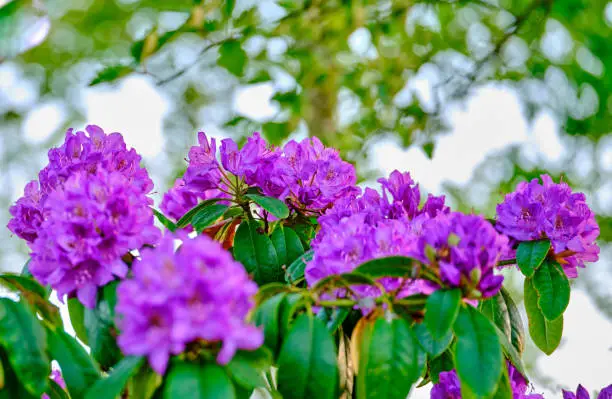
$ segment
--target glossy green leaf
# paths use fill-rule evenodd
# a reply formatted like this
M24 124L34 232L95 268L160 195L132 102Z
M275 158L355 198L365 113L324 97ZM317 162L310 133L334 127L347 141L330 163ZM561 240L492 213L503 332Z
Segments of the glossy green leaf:
M512 343L513 346L520 355L524 350L524 328L522 319L514 302L504 287L498 294L479 303L479 310L496 325L499 329L506 337L507 341Z
M452 351L449 347L449 349L443 352L439 355L429 360L429 375L433 383L439 383L439 376L441 372L446 372L455 369L454 356Z
M461 300L461 291L457 288L452 290L437 290L428 297L425 307L425 312L424 321L425 325L434 339L440 339L448 335L451 330L459 311Z
M269 369L272 363L272 354L264 347L254 351L238 351L227 366L227 370L235 382L247 390L252 390L256 388L266 386L266 381L263 374Z
M289 215L289 209L284 202L272 197L263 196L255 194L248 194L245 196L252 200L259 205L265 210L274 216L280 219L286 219Z
M410 258L401 256L388 256L390 257L377 258L359 265L354 271L355 272L367 275L371 277L412 277L414 270L413 268L414 260Z
M228 205L218 204L211 204L211 205L203 209L194 215L191 223L196 231L200 232L211 225L221 217L225 213L228 208Z
M502 375L498 384L497 389L492 399L513 399L513 393L508 374L507 368L504 367L502 371Z
M421 375L425 365L426 356L408 322L403 319L394 319L390 321L382 316L375 321L373 328L368 333L363 335L359 347L357 382L357 399L367 399L387 398L394 399L405 399L413 386Z
M162 376L153 371L146 361L130 379L128 383L128 391L130 394L130 399L152 399L157 389L159 388L163 381Z
M489 397L495 393L497 384L501 376L503 363L502 351L495 327L489 320L476 309L469 306L462 306L460 310L454 325L454 331L457 338L454 354L457 372L462 385L462 393L464 388L468 390L478 397Z
M15 302L7 298L0 298L0 346L4 347L7 352L9 361L17 376L28 392L35 395L42 395L48 388L47 378L50 373L50 361L46 353L47 344L44 330L39 321L27 305L21 302Z
M314 257L314 250L308 250L303 254L293 261L287 269L286 273L285 278L288 283L293 283L300 279L304 277L304 274L306 266Z
M322 321L330 332L334 333L347 317L351 310L347 308L341 308L323 308L317 313L316 317Z
M33 394L26 390L10 365L7 354L4 349L0 345L0 364L3 371L3 385L0 389L0 399L40 399L41 396Z
M156 209L152 208L152 210L155 216L160 223L167 229L172 232L176 231L177 227L176 224L169 219L162 213Z
M106 378L98 380L87 392L84 399L114 399L121 395L128 381L137 371L142 365L145 360L143 357L130 356L124 358L115 366L110 374Z
M276 250L278 260L280 265L289 266L301 255L304 254L304 248L298 235L290 228L279 225L273 232L270 238Z
M555 262L546 261L538 268L533 277L533 285L538 293L538 306L542 311L542 313L547 320L555 320L563 314L569 303L570 297L570 286L568 278L559 264Z
M118 333L114 325L113 312L111 305L105 298L99 300L95 309L89 309L85 308L84 322L87 333L87 340L91 351L91 355L100 365L103 370L108 370L118 362L122 357L115 338Z
M528 325L531 338L538 348L548 355L552 354L561 341L563 330L563 315L552 321L546 319L538 305L538 293L535 288L531 278L526 278L524 284L524 299L525 307L528 318Z
M187 212L178 220L176 224L177 228L182 228L190 224L194 216L204 209L211 205L215 204L223 199L217 198L205 200L201 202L193 208Z
M206 364L202 365L198 364L175 361L169 370L167 375L163 393L163 399L233 399L236 397L234 387L230 379L225 370L216 364Z
M337 392L339 381L339 374L336 356L336 348L333 340L329 332L322 322L308 314L303 314L297 318L283 344L278 361L278 389L284 399L305 399L309 398L330 399L337 397Z
M86 345L88 345L87 330L85 324L85 308L77 298L70 298L67 305L71 324L79 340L80 340Z
M515 367L522 375L526 375L525 368L522 359L521 354L517 350L511 343L508 338L506 334L500 330L496 325L495 329L499 339L500 345L501 343L503 353L505 356Z
M305 300L303 294L293 293L289 293L284 298L281 304L279 312L279 328L281 344L288 334L299 311L304 308Z
M516 257L517 263L522 273L527 277L531 277L544 260L550 248L550 240L538 240L536 241L527 241L519 243L516 253Z
M134 72L135 70L133 66L129 65L112 65L106 67L99 71L95 77L90 81L89 86L95 86L102 83L112 82L117 80Z
M453 334L451 330L450 330L443 336L439 338L434 338L431 333L427 328L424 323L414 324L413 329L423 349L432 357L438 356L446 350L449 346L453 338Z
M254 316L255 326L263 327L264 337L264 345L270 349L273 353L277 354L280 349L280 333L279 326L280 308L286 294L280 294L270 298L261 304L256 310Z
M72 397L76 399L84 397L85 393L100 377L100 373L97 367L85 350L75 339L58 328L54 331L48 330L48 337L49 353L59 364L62 371L62 376Z
M235 76L242 76L248 59L246 53L242 48L240 42L236 40L229 40L220 45L219 52L219 58L217 62L219 66L223 67Z
M62 326L63 324L58 307L48 301L49 290L38 283L34 278L12 273L5 273L0 275L0 284L10 290L19 293L21 297L30 305L33 310L41 315L47 321L56 326Z
M252 220L247 220L240 224L236 232L234 239L233 255L235 259L243 264L247 272L254 275L254 280L260 285L272 282L282 281L284 273L278 261L276 251L269 237L264 234L259 232L259 224Z

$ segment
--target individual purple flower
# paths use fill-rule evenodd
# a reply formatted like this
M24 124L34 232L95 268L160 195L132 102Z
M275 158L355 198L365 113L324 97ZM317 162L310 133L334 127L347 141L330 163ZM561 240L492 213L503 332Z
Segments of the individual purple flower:
M64 143L59 147L51 149L48 153L49 163L39 173L38 182L32 181L26 186L24 197L20 198L14 206L10 208L10 212L13 217L9 222L8 227L12 232L29 243L33 243L37 236L42 220L47 216L43 214L43 208L48 196L57 190L61 190L68 179L76 173L85 172L89 174L94 174L100 169L110 172L118 172L127 178L132 185L145 194L151 191L153 184L146 170L140 166L141 157L132 149L128 150L120 133L106 134L100 127L93 125L88 125L84 131L74 132L72 128L67 131Z
M461 399L461 385L455 369L450 371L442 372L439 375L439 382L432 387L430 394L430 399ZM510 362L507 362L508 374L513 395L513 399L543 399L543 395L535 393L527 393L529 387L526 379L516 369Z
M168 216L175 221L177 221L186 213L197 205L200 201L215 198L226 198L228 195L216 189L210 189L198 192L194 192L187 188L183 179L176 179L174 186L169 191L165 193L160 206L161 210Z
M16 204L10 207L9 212L13 217L9 222L7 227L15 234L28 242L32 242L36 239L40 226L43 221L42 200L42 196L39 189L38 181L34 180L27 184L24 191L24 196L17 200Z
M61 373L59 369L53 369L50 376L51 380L55 382L59 387L65 390L66 390L66 385ZM50 398L47 394L43 394L40 399L50 399Z
M501 288L503 276L495 274L496 264L500 257L507 250L508 238L500 234L481 216L473 215L466 215L456 212L452 212L448 214L439 214L434 218L424 221L416 250L413 256L425 264L439 276L443 286L462 288L465 296L472 299L486 298L495 295Z
M462 399L460 384L459 379L455 370L450 371L446 371L439 374L439 382L433 386L430 392L430 399Z
M550 239L555 257L563 267L567 276L573 278L577 277L577 267L585 267L585 262L593 262L598 260L599 248L595 240L598 236L600 231L593 212L586 203L586 196L582 193L573 193L570 187L565 183L554 183L549 175L541 175L542 184L536 179L518 184L516 190L506 196L504 202L497 206L496 229L517 241L526 241L542 239Z
M566 390L562 390L563 394L563 399L590 399L590 395L586 389L580 384L579 384L577 388L576 393ZM597 399L612 399L612 385L608 385L608 386L602 389L598 394Z
M47 199L44 206L45 219L38 232L38 236L31 246L32 250L32 259L29 265L30 272L42 285L49 285L56 290L60 299L65 295L75 295L86 307L93 308L96 303L97 288L103 286L117 277L124 278L128 268L121 258L130 251L141 248L146 244L155 244L159 237L159 231L154 226L153 215L150 206L152 201L121 172L108 172L100 168L94 175L84 171L74 174L63 183L63 189L52 192Z
M192 343L207 347L216 347L221 344L217 359L220 364L227 364L238 349L254 350L263 344L263 331L246 323L245 318L255 305L252 298L258 288L249 278L242 265L234 260L231 255L216 242L204 235L190 238L185 234L174 235L167 233L157 248L143 248L141 258L136 260L132 267L133 277L120 283L116 311L119 316L117 323L119 330L118 343L124 354L147 356L151 367L161 375L165 372L169 358L182 352ZM180 247L175 251L175 240L182 240Z
M262 138L258 132L254 132L252 136L248 137L244 146L240 150L232 139L224 139L221 145L220 154L223 167L234 175L243 178L249 186L260 186L270 177L270 172L281 155L280 149L271 146Z
M227 183L222 183L222 171L216 156L216 144L215 139L208 139L204 132L198 132L198 139L199 145L191 147L188 156L189 163L184 175L185 188L194 193L202 193L211 189L216 189Z

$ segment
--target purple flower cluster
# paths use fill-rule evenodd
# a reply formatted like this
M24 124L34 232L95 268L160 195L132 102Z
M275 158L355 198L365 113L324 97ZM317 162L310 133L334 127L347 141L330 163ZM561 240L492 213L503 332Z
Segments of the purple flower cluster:
M563 399L590 399L590 396L588 392L582 385L578 385L576 393L570 392L572 391L563 390ZM608 386L602 389L598 394L597 399L612 399L612 385L608 385Z
M48 285L57 290L58 297L75 294L84 305L91 308L95 306L97 287L105 285L116 277L125 277L128 268L121 258L131 250L140 248L146 244L155 244L159 237L159 230L154 227L153 217L150 207L152 201L142 193L141 189L120 172L108 172L102 168L93 174L83 170L74 174L63 183L63 189L51 192L44 204L45 219L38 231L38 236L32 244L32 258L29 269L33 276L43 284Z
M258 288L249 278L242 265L238 263L216 242L204 235L191 239L184 234L174 235L167 233L156 249L143 248L141 259L136 260L132 267L134 278L122 281L118 288L118 301L116 310L119 315L118 326L121 332L118 338L118 344L124 353L132 355L147 355L152 368L160 374L164 373L170 356L182 353L191 343L205 346L223 344L216 360L222 365L230 361L237 349L254 350L263 344L263 335L261 331L245 322L245 317L254 305L252 298ZM175 242L179 238L183 244L175 252Z
M341 159L336 150L324 147L317 138L306 139L299 143L294 141L289 142L282 148L271 147L257 132L248 138L245 145L240 149L232 139L223 139L220 148L220 163L216 156L217 147L214 139L209 139L202 131L198 135L199 145L191 148L189 152L189 164L184 176L184 188L180 191L185 191L195 195L201 195L208 190L217 189L224 193L237 194L236 190L242 188L240 181L249 186L259 187L265 195L288 201L294 208L306 213L321 213L342 197L360 192L355 186L356 176L354 167Z
M495 295L501 288L503 276L494 274L497 262L507 250L508 240L504 235L498 233L482 216L472 215L466 215L456 212L441 214L436 217L425 221L418 240L417 249L413 256L428 266L438 274L443 285L451 287L462 287L465 296L474 299L485 298Z
M504 202L497 206L496 229L517 241L527 241L545 238L550 239L556 257L562 265L568 277L577 278L577 267L584 267L586 262L593 262L598 260L599 248L595 241L600 231L593 212L586 203L585 195L581 193L573 193L570 187L565 183L555 184L548 175L541 175L542 185L537 179L519 184L513 193L506 195Z
M43 209L48 196L57 190L61 190L67 180L77 172L85 172L94 175L98 169L117 172L125 176L141 193L146 194L152 189L153 184L146 170L140 166L141 158L134 149L128 150L120 133L105 134L100 127L93 125L88 125L85 130L75 132L71 129L67 131L64 143L60 147L51 149L48 154L49 164L39 172L38 181L32 181L26 186L24 196L17 201L9 210L13 218L9 221L8 228L15 234L29 243L34 242L44 218Z
M439 383L434 385L431 390L430 395L431 399L462 399L460 383L459 379L455 370L439 373ZM508 372L513 395L513 399L543 399L543 395L534 393L527 393L528 388L528 384L526 380L516 369L510 362L507 362Z
M314 257L305 269L305 276L309 286L315 284L321 279L330 275L350 272L362 263L375 258L394 255L412 256L418 250L418 242L423 224L428 219L448 212L448 208L444 206L444 197L430 197L421 208L419 190L408 174L394 171L389 179L379 179L383 189L383 196L371 189L366 189L363 195L346 197L337 202L327 213L319 218L321 229L313 241ZM419 281L404 282L397 278L389 278L381 281L386 290L395 290L400 286L404 288L401 295L408 295L425 289ZM357 291L361 296L376 296L380 294L377 289L369 288Z

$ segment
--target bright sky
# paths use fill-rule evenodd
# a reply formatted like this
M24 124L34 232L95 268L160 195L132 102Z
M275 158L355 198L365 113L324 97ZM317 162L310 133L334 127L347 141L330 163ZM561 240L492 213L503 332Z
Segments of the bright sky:
M522 143L533 149L532 153L549 163L560 162L564 151L554 120L544 113L530 128L525 122L516 95L500 87L490 86L478 91L463 109L458 107L451 111L452 133L438 137L434 159L430 161L418 147L403 151L391 140L378 143L372 149L374 164L387 173L395 169L408 170L427 192L439 193L443 181L466 183L471 177L475 167L489 154L511 144ZM88 122L98 124L108 131L113 130L122 132L128 145L136 147L148 165L153 165L153 177L158 183L161 179L160 160L164 159L163 150L162 121L170 108L170 102L154 89L145 77L128 77L118 85L86 89L83 94ZM612 382L612 324L601 316L587 296L579 290L574 290L566 316L566 328L561 348L550 357L542 356L537 365L543 375L552 378L566 388L574 387L580 382L592 390L598 389ZM235 94L235 111L253 117L264 118L275 114L276 108L269 101L273 91L271 86L263 84L241 89ZM31 112L25 126L26 136L33 142L40 143L54 131L49 125L60 124L64 116L53 104L44 103ZM428 389L419 389L412 395L416 398L428 398ZM547 397L561 397L558 391Z

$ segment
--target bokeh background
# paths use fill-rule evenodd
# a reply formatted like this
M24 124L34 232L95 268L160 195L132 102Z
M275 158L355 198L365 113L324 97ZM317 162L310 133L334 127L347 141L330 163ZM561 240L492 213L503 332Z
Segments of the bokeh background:
M455 209L494 216L495 204L519 182L546 172L586 193L601 225L601 261L590 265L574 283L562 345L552 356L539 355L531 343L525 357L536 391L560 398L559 388L574 388L580 381L594 392L612 381L612 203L612 2L601 0L327 0L232 0L0 0L0 226L8 223L8 209L46 161L47 149L62 142L67 127L81 128L90 122L124 134L125 140L142 154L156 185L156 202L186 166L184 158L200 129L213 136L242 139L253 131L261 131L272 144L316 135L357 166L362 185L370 185L394 169L409 170L425 192L444 194ZM27 247L2 226L0 230L0 270L19 270L27 259ZM510 274L506 283L520 299L522 283L517 273ZM427 389L420 389L414 397L428 397Z

